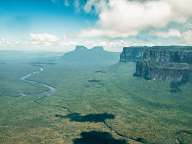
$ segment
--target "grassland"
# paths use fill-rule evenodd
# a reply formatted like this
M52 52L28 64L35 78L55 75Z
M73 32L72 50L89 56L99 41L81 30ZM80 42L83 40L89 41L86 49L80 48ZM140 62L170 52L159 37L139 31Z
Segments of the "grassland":
M44 87L31 84L20 80L22 76L38 69L38 67L30 64L12 63L0 64L0 116L0 143L5 144L97 144L123 144L128 143L135 144L139 143L150 144L173 144L177 143L188 144L192 143L192 137L191 133L192 125L191 121L192 117L192 97L191 93L192 84L188 83L182 86L182 91L177 93L170 93L170 82L158 81L149 81L138 78L132 76L135 70L135 66L133 63L125 64L116 64L109 66L85 66L64 64L59 62L53 65L42 64L45 71L37 75L33 75L30 79L43 82L55 87L56 91L54 95L40 99L37 104L33 101L39 97L43 97L42 92L47 90ZM24 97L18 94L23 91L29 95Z

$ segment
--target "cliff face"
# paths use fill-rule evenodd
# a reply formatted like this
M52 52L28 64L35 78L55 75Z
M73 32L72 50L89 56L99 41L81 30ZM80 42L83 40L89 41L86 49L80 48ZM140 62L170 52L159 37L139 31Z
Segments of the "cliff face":
M141 47L126 47L122 49L124 50L123 51L120 55L120 62L136 62L141 57L143 48Z
M151 47L149 48L144 48L141 55L140 60L137 61L136 67L136 71L135 75L143 77L147 79L167 80L182 81L185 79L187 79L189 74L191 70L192 58L192 48L190 47Z
M119 61L124 62L134 61L130 59L132 52L133 51L137 52L137 56L133 55L134 60L135 62L136 60L136 71L134 75L140 77L142 77L149 80L169 80L173 82L173 86L177 86L177 84L185 83L185 82L189 81L191 76L192 70L192 47L172 46L165 46L159 47L161 46L157 46L153 47L136 47L136 50L133 49L135 48L131 48L131 50L127 50L130 48L124 48Z
M122 52L120 56L120 62L137 62L137 61L142 59L149 60L155 62L168 62L183 63L187 63L192 64L192 46L158 46L148 47L144 46L146 47L124 47Z
M159 63L167 63L171 62L176 63L187 63L191 64L192 62L192 47L183 47L179 46L175 47L171 46L163 47L155 46L157 47L145 48L144 49L142 53L143 56L141 58L145 60L148 60Z
M134 75L137 76L142 77L149 80L165 80L182 81L186 81L186 79L188 79L190 72L190 66L188 64L182 63L171 63L163 64L155 63L148 61L143 61L141 60L136 63L136 71Z

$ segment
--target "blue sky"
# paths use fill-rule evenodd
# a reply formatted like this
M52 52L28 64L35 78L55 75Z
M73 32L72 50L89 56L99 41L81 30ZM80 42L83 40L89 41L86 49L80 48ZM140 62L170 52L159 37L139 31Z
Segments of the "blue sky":
M192 11L191 0L158 0L154 1L150 0L133 0L135 1L127 0L0 0L0 50L34 50L57 51L68 51L72 49L77 45L85 45L89 47L100 45L104 46L107 50L116 51L121 51L123 46L142 45L178 45L176 44L188 45L192 45Z
M19 33L22 34L30 31L37 32L47 32L59 34L61 35L62 33L71 32L77 31L88 26L96 22L96 16L92 14L90 14L80 11L78 12L73 5L65 6L63 1L61 0L53 2L54 1L48 0L3 0L1 1L0 2L0 11L1 23L4 27L5 28L0 30L5 32L3 33L6 34L17 32L21 32Z

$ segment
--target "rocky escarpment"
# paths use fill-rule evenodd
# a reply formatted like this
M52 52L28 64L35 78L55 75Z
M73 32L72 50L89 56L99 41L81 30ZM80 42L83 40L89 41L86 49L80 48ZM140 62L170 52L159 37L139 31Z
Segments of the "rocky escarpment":
M129 48L124 48L124 49L121 55L120 60L122 62L136 61L136 71L134 75L140 77L142 77L149 80L168 80L172 81L171 86L173 87L174 91L178 89L178 85L190 81L192 70L192 47L188 46L189 47L179 46L156 46L152 47L131 47L130 51ZM129 56L130 55L132 55L133 59ZM136 57L135 55L136 52Z
M188 64L184 63L157 63L149 61L143 60L139 60L136 64L136 69L135 76L139 76L149 80L167 80L182 81L186 81L189 77L190 71L190 67Z
M120 62L135 62L141 58L143 49L145 47L125 47L124 46L123 51L120 55Z
M192 47L188 46L155 46L153 47L143 48L142 55L141 59L147 60L159 63L171 63L169 62L178 63L187 63L192 64Z

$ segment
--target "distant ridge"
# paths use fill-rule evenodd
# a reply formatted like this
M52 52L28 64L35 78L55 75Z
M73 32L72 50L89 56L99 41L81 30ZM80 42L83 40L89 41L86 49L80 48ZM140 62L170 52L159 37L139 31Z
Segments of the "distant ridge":
M79 45L78 44L75 48L75 51L87 50L94 51L105 51L103 47L101 46L96 46L92 48L88 49L87 47Z
M121 53L115 52L111 52L105 51L103 47L101 46L97 46L90 49L84 46L76 46L75 50L67 53L62 56L62 60L67 63L82 65L108 65L112 64L117 63L119 59L119 54Z
M75 51L88 50L88 48L84 46L79 46L81 45L77 46L76 45Z

